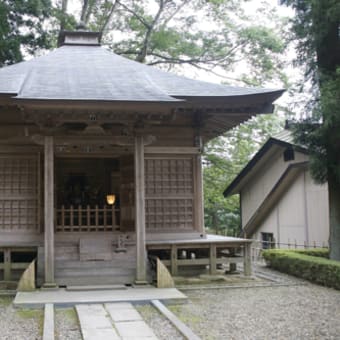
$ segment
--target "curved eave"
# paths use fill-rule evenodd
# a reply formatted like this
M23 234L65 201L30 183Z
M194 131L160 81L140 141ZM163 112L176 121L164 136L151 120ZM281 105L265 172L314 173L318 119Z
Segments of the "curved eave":
M215 95L189 96L179 95L175 93L171 93L170 95L175 98L189 100L197 102L201 101L206 102L214 101L215 102L223 102L227 100L230 102L239 102L241 98L253 101L262 101L264 100L273 102L281 96L286 90L284 89L280 89L278 90L265 90L254 93L250 93L246 94L245 93L241 93L237 95Z

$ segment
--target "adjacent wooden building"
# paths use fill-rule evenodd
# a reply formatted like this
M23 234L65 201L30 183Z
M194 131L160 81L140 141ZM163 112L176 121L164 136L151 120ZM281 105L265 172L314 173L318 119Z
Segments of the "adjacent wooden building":
M262 248L279 247L283 248L306 247L321 247L328 246L329 230L328 184L320 185L314 183L308 168L309 156L306 149L294 143L290 131L284 130L267 141L224 192L225 196L240 193L241 219L243 234L262 243Z
M0 69L0 247L10 256L10 248L33 247L38 252L38 283L47 286L77 284L146 282L147 278L146 256L147 248L168 251L172 259L172 270L176 273L181 245L187 249L207 248L210 252L210 265L216 268L216 248L245 245L245 241L240 239L218 238L210 239L204 234L201 154L204 143L258 113L272 112L272 103L283 91L223 86L189 79L172 74L120 57L100 46L99 33L85 31L61 32L61 46L47 55Z

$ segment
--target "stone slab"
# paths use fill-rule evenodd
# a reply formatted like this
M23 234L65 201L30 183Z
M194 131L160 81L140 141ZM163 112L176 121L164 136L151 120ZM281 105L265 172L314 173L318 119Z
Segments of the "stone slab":
M111 329L83 329L82 332L83 340L121 340L121 339L113 328Z
M76 309L78 316L81 330L82 334L84 340L119 340L120 338L115 330L111 321L108 314L104 308L104 306L99 304L93 304L91 305L76 305Z
M196 340L200 340L200 338L195 334L193 332L189 327L180 320L177 317L174 313L173 313L167 308L161 302L157 300L153 300L151 304L162 313L177 329L184 337L185 339Z
M56 337L54 337L55 332L54 323L54 308L53 304L46 304L44 310L44 318L43 331L43 335L42 339L45 340L52 340Z
M110 304L105 304L105 308L108 312L111 318L114 322L131 321L143 321L142 317L138 311L129 303L112 303Z
M167 304L178 304L187 302L187 298L185 295L175 288L156 288L129 288L125 290L111 290L89 291L68 291L64 289L59 289L55 291L45 291L37 290L33 292L18 292L13 302L15 306L30 308L42 308L47 303L51 303L58 307L73 306L77 304L102 303L120 302L143 303L147 303L153 300L160 300Z
M128 321L126 322L117 322L116 321L115 326L119 334L124 340L127 339L140 339L145 338L150 339L154 339L156 340L157 338L151 328L143 321Z

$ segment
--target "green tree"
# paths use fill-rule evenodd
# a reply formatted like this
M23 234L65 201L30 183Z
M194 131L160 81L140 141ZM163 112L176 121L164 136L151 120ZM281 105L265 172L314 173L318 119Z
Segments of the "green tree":
M33 54L39 48L50 48L49 33L44 25L51 14L52 8L50 0L2 0L0 3L0 67L6 65L12 64L21 61L25 55Z
M263 144L270 136L282 130L283 126L283 120L276 114L270 115L259 115L229 131L223 136L215 139L208 143L205 148L204 159L204 169L203 173L204 181L204 191L205 223L207 228L216 233L234 235L240 233L240 222L239 199L237 195L224 199L223 192L226 188Z
M186 72L190 67L194 70L203 70L224 76L225 71L233 71L238 68L236 79L254 85L263 84L264 80L280 79L282 83L288 81L282 71L285 61L284 53L286 45L281 33L285 28L284 24L273 11L262 11L261 17L269 16L276 19L276 26L268 27L245 15L241 5L247 1L223 0L151 0L147 1L127 0L78 0L80 13L79 18L91 29L103 32L103 42L111 47L117 53L128 57L137 61L169 69L174 68L178 73L182 70L181 66L186 65ZM66 14L60 16L62 22L60 26L64 28L68 10L68 0L62 0L59 5L59 12Z
M288 0L284 2L293 7L296 13L293 28L298 44L298 56L300 63L306 65L305 77L313 82L314 90L313 110L311 116L295 125L295 136L297 141L307 146L310 153L310 167L313 178L320 183L328 181L330 213L330 258L340 261L340 136L340 4L338 0L325 0L321 1L315 0Z

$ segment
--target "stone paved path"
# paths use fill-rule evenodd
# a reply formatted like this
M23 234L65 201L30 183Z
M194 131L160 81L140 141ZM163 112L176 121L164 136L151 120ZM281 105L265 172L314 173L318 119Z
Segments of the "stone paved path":
M131 303L110 303L104 304L76 305L76 309L80 323L81 331L84 340L138 340L157 340L157 338L151 329L143 320L141 316Z

